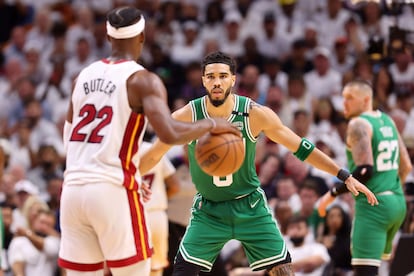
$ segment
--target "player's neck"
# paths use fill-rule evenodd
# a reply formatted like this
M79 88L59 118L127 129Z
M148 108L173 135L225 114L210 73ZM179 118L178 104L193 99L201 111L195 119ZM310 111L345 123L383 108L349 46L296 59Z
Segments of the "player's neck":
M113 50L110 57L106 58L111 61L126 60L130 60L135 61L138 59L136 58L135 58L134 54L131 53L127 51L121 51Z
M215 117L228 118L231 114L234 108L234 104L235 98L233 94L230 94L223 104L219 106L214 106L208 99L207 102L207 111L210 117Z

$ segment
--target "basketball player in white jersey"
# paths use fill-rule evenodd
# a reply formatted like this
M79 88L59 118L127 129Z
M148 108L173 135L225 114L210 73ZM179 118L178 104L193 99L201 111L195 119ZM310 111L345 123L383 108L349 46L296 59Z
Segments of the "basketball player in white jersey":
M150 276L163 276L163 269L169 265L168 256L168 218L167 214L168 198L177 193L180 187L179 180L175 173L176 169L168 158L164 156L159 163L144 175L142 177L142 181L151 189L151 198L144 205L147 212L148 223L151 233L153 248L154 248L151 263L151 272ZM144 152L151 147L152 143L145 141L145 137L141 147L141 151Z
M105 261L113 276L149 275L152 250L143 208L143 195L139 192L141 179L137 177L138 157L147 119L154 128L155 133L163 142L171 144L183 144L195 139L209 131L213 133L233 132L240 135L238 130L223 119L208 119L191 123L185 123L173 120L166 99L166 89L159 77L148 71L136 62L141 53L144 41L145 20L140 11L132 7L120 7L107 14L107 34L112 46L112 53L110 57L94 62L82 70L75 81L72 96L64 129L64 140L67 151L66 169L61 201L61 225L62 233L58 264L66 270L68 276L81 275L103 275Z

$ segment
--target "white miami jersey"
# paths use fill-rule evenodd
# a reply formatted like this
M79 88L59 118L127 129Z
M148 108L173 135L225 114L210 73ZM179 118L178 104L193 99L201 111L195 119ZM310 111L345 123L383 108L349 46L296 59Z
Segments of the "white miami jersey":
M170 161L166 156L163 156L159 162L150 170L146 174L142 176L142 181L147 184L148 184L152 192L151 197L149 201L145 203L145 206L148 211L159 210L167 210L168 204L167 192L167 188L165 183L165 179L169 177L177 171ZM150 148L152 144L148 142L144 141L141 146L140 154L142 154Z
M133 61L122 61L111 63L104 59L93 63L81 71L77 79L72 97L73 111L72 127L68 144L65 177L65 185L96 183L106 182L124 186L131 190L137 190L139 186L135 177L138 165L138 154L146 125L144 114L137 114L130 109L127 92L127 79L134 73L145 68Z

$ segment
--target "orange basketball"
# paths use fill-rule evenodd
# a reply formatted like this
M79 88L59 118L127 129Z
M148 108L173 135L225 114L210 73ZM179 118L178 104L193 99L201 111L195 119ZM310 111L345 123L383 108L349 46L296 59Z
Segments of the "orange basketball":
M241 166L244 160L245 150L243 139L240 137L231 133L225 133L217 135L213 135L209 133L198 139L195 150L195 157L202 170L206 173L213 176L225 176L236 172Z

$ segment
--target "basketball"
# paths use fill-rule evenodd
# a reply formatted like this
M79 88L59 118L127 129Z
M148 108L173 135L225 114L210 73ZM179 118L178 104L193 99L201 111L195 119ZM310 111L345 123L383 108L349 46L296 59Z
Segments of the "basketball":
M215 135L209 133L199 138L199 139L196 145L195 152L195 158L203 171L208 174L214 176L226 176L235 172L240 168L244 160L245 152L243 138L231 133L226 133Z

